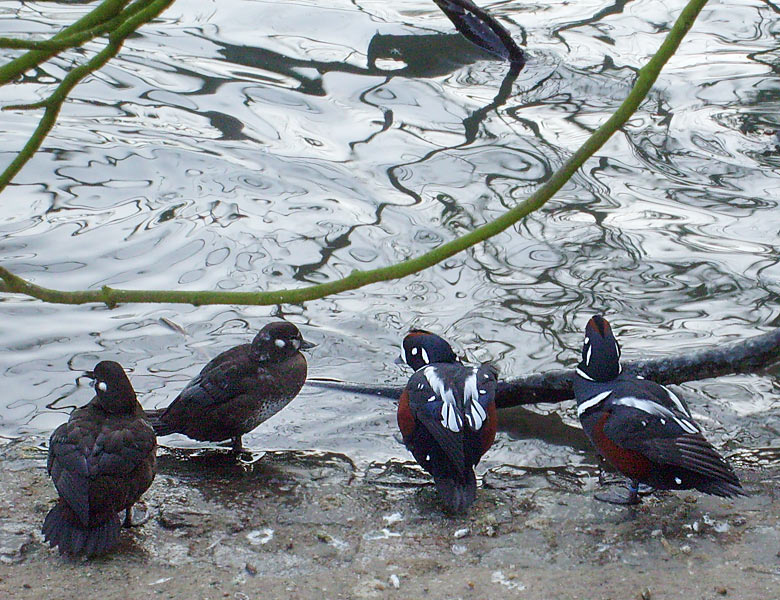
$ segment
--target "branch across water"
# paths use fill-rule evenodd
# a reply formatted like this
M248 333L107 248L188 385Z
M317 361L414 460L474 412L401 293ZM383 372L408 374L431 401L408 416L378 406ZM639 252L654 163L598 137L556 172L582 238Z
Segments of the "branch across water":
M379 282L400 279L427 269L460 252L503 232L531 213L539 209L563 187L580 167L603 146L610 137L628 121L648 94L666 62L672 57L707 0L690 0L680 15L657 52L641 70L633 87L617 111L585 141L583 145L552 175L550 179L525 200L496 219L423 255L400 263L368 271L355 271L345 278L303 288L252 292L230 292L207 290L184 291L172 290L129 290L104 287L98 290L68 291L45 288L26 281L0 266L0 278L5 282L3 292L24 294L47 302L69 304L103 303L111 308L121 303L159 303L255 305L299 304Z
M623 367L626 372L642 376L663 385L675 384L727 375L760 371L780 361L780 327L765 334L749 338L745 340L688 353L641 360L623 362ZM496 405L501 408L541 403L556 403L574 399L572 388L573 370L562 369L515 378L499 382L496 394ZM373 385L321 380L309 380L307 386L324 388L395 399L399 397L405 385Z

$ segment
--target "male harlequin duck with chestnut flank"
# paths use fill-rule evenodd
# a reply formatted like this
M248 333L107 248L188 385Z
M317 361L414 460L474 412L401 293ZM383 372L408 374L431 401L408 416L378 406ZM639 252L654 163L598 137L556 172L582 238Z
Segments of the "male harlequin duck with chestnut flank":
M618 504L635 504L639 502L638 482L660 489L693 489L718 496L731 497L744 494L738 479L728 462L706 441L685 404L672 392L659 384L623 373L619 362L620 348L606 319L597 314L587 323L581 361L574 376L574 391L578 407L578 414L584 430L601 455L618 470L632 480L627 498L599 493L597 499Z
M59 494L59 502L46 516L42 529L43 534L52 547L58 546L61 554L91 556L105 554L117 544L120 530L119 512L125 511L125 527L132 526L131 508L152 483L155 473L156 438L152 429L144 417L142 408L122 367L117 362L103 361L85 375L95 380L96 395L89 404L72 412L68 421L55 430L50 439L47 468Z
M411 330L403 340L401 357L395 362L405 363L416 370L401 394L397 411L397 420L405 444L421 467L433 476L438 495L448 510L459 513L467 510L476 498L476 479L474 468L495 439L497 421L495 402L497 369L487 362L479 367L466 367L460 363L448 343L440 337L427 331Z
M304 384L307 374L307 362L301 351L315 346L305 341L295 324L281 321L265 325L250 344L239 345L222 353L210 361L167 408L146 412L158 436L181 433L195 440L216 442L231 440L234 452L242 451L242 435L252 430L282 409L294 399Z

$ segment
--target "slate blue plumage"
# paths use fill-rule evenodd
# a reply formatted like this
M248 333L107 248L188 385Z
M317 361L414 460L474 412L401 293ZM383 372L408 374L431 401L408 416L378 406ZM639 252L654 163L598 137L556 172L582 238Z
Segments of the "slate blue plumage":
M574 376L574 391L578 406L578 415L584 430L599 452L609 463L632 480L627 497L599 494L598 499L621 504L639 503L638 482L659 489L696 489L705 493L728 497L744 494L740 482L729 464L705 439L684 402L668 389L656 383L623 373L620 366L620 347L606 319L598 314L587 322L581 360Z
M476 479L474 468L495 440L497 421L495 402L497 371L493 365L486 363L478 367L468 367L461 364L447 342L442 338L427 331L413 330L403 339L401 361L415 369L399 400L397 419L404 443L420 466L432 475L439 497L447 509L453 512L465 512L476 498Z

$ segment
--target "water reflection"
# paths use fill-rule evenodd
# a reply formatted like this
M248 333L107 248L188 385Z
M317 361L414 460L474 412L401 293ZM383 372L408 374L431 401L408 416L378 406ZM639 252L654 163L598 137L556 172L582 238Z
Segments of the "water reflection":
M493 12L518 38L527 33L530 62L517 74L462 39L433 4L231 2L213 6L182 0L126 44L120 57L76 90L44 148L4 193L0 237L3 265L46 286L79 289L107 285L141 288L271 289L316 283L414 256L486 222L529 195L617 106L676 15L661 2L616 2L604 8L566 2L539 8L497 3ZM310 358L312 375L369 383L399 383L407 375L392 364L402 335L412 325L441 331L469 360L496 360L507 376L572 365L577 359L583 323L596 310L610 314L628 356L661 354L747 336L778 325L778 157L772 135L777 129L778 82L773 5L735 6L724 20L721 7L708 7L638 113L544 210L494 239L419 276L376 285L301 307L261 308L162 306L88 307L46 306L17 297L0 297L0 369L5 397L0 403L0 432L46 434L66 418L67 408L88 402L92 390L73 385L74 374L105 358L122 362L146 407L165 406L211 356L250 339L268 318L288 317L319 345ZM307 389L289 407L247 437L246 444L259 450L323 449L382 464L408 454L392 437L395 422L393 401ZM780 422L776 372L686 384L680 387L715 444L731 449L777 445ZM593 465L571 404L504 413L501 433L484 465ZM61 79L63 63L55 61L27 75L0 103L34 100L49 82ZM1 161L7 161L35 124L37 115L0 113ZM13 18L15 33L40 32L73 16L55 8Z

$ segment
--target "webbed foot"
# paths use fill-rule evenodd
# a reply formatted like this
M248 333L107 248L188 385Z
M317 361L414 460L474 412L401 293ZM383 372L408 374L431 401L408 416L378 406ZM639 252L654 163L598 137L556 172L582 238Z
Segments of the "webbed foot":
M140 526L147 522L150 518L150 511L146 505L142 503L138 503L125 510L125 518L121 527L128 528ZM142 504L140 509L137 504Z
M595 499L600 501L618 505L623 505L627 506L640 504L641 500L639 493L639 489L640 483L633 481L626 486L627 492L623 490L624 486L619 486L619 489L612 489L603 492L599 492L594 495Z

